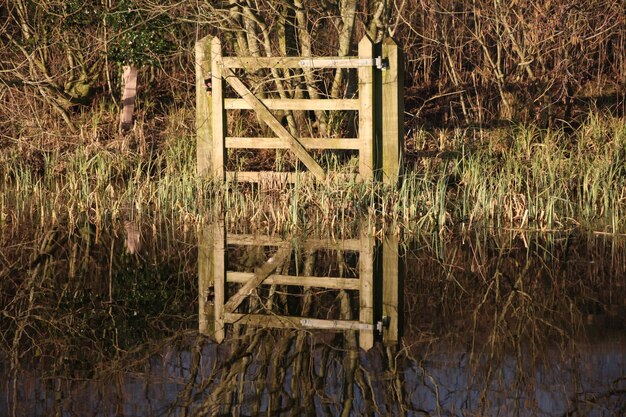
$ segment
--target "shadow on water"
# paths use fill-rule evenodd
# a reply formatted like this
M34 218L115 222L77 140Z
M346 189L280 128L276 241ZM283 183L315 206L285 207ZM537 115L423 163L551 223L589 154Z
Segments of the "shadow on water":
M22 235L24 244L3 245L2 300L2 387L0 406L1 415L190 416L324 415L329 416L374 415L544 415L581 416L624 415L626 403L626 242L613 237L562 235L529 235L488 231L445 239L438 235L378 241L369 235L369 227L341 235L260 236L232 231L238 226L210 225L193 231L144 222L141 227L141 245L135 254L125 253L123 225L104 233L87 230L66 233Z

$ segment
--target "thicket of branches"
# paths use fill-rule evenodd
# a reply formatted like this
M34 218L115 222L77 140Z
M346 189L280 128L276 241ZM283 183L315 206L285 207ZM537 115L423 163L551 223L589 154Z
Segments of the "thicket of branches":
M626 73L626 3L620 0L528 1L475 0L463 2L452 0L233 0L172 3L164 0L14 0L0 5L0 83L2 134L5 139L20 136L46 113L55 125L59 119L73 131L80 114L94 109L95 103L115 101L119 94L120 64L132 63L143 68L143 92L164 88L166 97L190 97L193 83L193 41L207 34L220 36L229 52L244 55L355 55L357 43L365 33L377 41L390 34L405 46L407 109L413 116L409 121L444 123L486 123L499 119L529 122L572 117L577 104L589 105L581 99L597 96L623 110ZM321 94L337 95L346 90L343 72L336 72L324 83L303 73L303 91L284 92L314 97Z

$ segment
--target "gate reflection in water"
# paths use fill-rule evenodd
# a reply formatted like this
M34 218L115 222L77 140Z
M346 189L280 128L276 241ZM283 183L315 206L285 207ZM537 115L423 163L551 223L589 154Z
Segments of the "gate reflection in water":
M352 332L358 332L358 345L365 350L372 349L375 339L381 339L385 345L394 345L399 342L402 300L399 282L399 247L397 237L389 237L378 243L364 228L354 237L342 239L322 239L315 237L287 238L246 234L228 233L224 223L214 223L203 228L199 241L199 332L221 342L225 339L229 325L242 325L271 328Z

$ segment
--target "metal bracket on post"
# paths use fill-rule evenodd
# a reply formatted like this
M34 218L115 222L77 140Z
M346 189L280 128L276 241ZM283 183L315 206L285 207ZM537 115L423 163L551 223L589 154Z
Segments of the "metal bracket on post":
M389 64L387 59L383 59L383 57L381 56L379 56L374 59L374 65L375 65L377 69L382 70L384 71L389 69Z

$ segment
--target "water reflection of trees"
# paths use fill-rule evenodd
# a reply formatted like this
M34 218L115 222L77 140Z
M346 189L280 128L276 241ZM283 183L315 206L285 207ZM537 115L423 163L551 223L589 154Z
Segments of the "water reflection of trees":
M246 358L218 368L196 394L197 404L190 406L191 413L258 415L261 411L270 415L373 415L432 414L455 415L530 415L553 414L587 415L592 412L622 412L626 404L623 359L601 373L589 365L587 356L603 355L602 348L589 332L589 325L603 320L606 329L624 329L624 249L613 240L567 236L537 237L499 234L483 236L477 235L449 242L423 241L410 244L405 269L410 272L405 282L405 337L399 350L379 346L368 354L357 351L352 334L336 335L325 343L311 334L247 329L240 329L230 358ZM623 352L624 346L617 344L607 355ZM260 343L261 334L268 339Z
M376 413L380 415L402 415L408 404L403 400L402 389L402 372L395 372L395 355L387 356L386 351L379 346L367 354L357 348L357 335L353 332L331 337L289 330L268 330L248 328L241 330L240 336L220 347L221 360L215 360L208 375L201 375L201 348L195 351L196 360L191 361L198 366L190 373L197 383L187 385L181 393L179 404L185 410L182 415L277 415L296 416L305 415L344 416Z
M121 239L98 240L78 234L68 238L34 235L26 237L27 244L2 252L12 267L2 271L2 375L6 377L0 406L9 411L17 398L16 415L99 412L109 415L366 415L590 415L621 415L626 410L626 342L622 336L625 320L626 246L614 238L590 237L475 236L443 242L430 238L409 243L406 260L404 339L398 348L377 345L367 354L358 349L356 333L301 332L234 326L225 343L219 346L195 334L195 257L191 249L194 238L169 231L155 242L147 238L141 259L120 254ZM145 309L134 322L132 299L145 281L153 286L148 303L165 294L167 302L159 308ZM299 309L317 309L314 292L308 300L303 292ZM338 294L339 308L348 315L351 298ZM110 281L116 294L114 306L108 303ZM168 287L169 294L153 290Z
M602 404L582 401L592 391L602 397L618 391L615 386L624 387L623 360L610 381L595 380L594 372L586 367L587 343L597 340L589 331L601 324L603 329L619 333L624 330L626 321L626 269L624 245L614 239L565 235L560 236L501 234L474 235L441 245L437 240L416 242L407 258L407 269L416 272L405 284L406 313L405 340L409 354L425 369L432 368L432 360L440 366L462 369L468 378L465 395L457 390L455 395L466 399L466 406L480 415L491 415L495 409L510 415L532 415L550 411L546 398L550 397L557 410L569 411L574 415L586 415L588 410L601 408ZM622 409L626 404L626 397L617 400L611 395L614 401L610 412ZM437 385L444 392L451 392L443 383ZM443 365L441 351L449 353Z
M24 222L13 228L2 230L0 241L0 353L3 375L8 382L3 388L4 395L19 416L18 410L27 403L28 395L18 402L20 387L37 386L31 379L33 375L51 386L52 397L58 395L76 380L104 378L117 370L122 358L144 352L161 338L167 338L188 327L186 323L193 319L193 311L188 308L196 294L195 281L195 257L189 256L195 244L195 233L170 229L166 224L147 224L144 233L145 246L141 254L131 255L125 251L123 227L113 224L105 230L97 230L89 223L66 228L56 225L43 229Z

